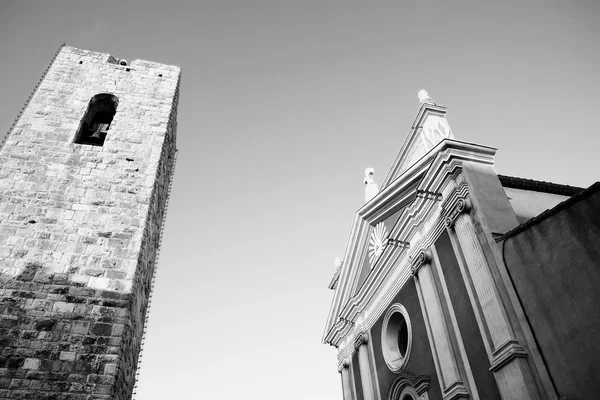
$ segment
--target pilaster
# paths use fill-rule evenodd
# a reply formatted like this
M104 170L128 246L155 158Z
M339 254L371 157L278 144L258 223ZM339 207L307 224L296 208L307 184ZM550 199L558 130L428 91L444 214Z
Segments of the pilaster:
M469 392L461 376L460 370L451 339L451 333L445 319L440 297L436 287L431 265L432 261L432 255L430 250L421 251L411 266L415 281L434 361L444 400L459 399L469 399Z
M373 382L373 377L374 375L369 361L368 346L369 337L367 332L360 334L354 344L355 349L358 353L361 381L364 400L376 400Z
M527 361L527 353L520 344L515 335L488 263L469 214L472 208L472 204L466 192L462 196L450 198L446 206L447 214L445 221L459 264L475 314L491 366L489 370L493 372L503 399L541 399L529 365Z
M354 395L352 389L350 371L350 363L346 359L338 369L338 372L340 372L342 380L343 398L345 400L355 400Z

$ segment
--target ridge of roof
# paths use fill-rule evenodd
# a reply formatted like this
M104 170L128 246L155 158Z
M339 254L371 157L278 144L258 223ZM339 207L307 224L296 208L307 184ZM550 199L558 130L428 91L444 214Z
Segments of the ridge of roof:
M587 188L582 190L550 209L546 210L538 215L519 225L513 229L499 236L495 237L495 241L500 242L514 236L519 233L557 213L584 198L587 197L600 190L600 181L598 181Z
M572 196L584 191L584 188L561 184L524 178L518 177L514 177L503 175L497 175L503 187L528 190L548 193L562 195Z

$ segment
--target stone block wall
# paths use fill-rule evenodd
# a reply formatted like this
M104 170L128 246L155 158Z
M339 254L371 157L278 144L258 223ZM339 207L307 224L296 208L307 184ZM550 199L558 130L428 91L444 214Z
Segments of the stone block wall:
M111 55L62 46L0 151L0 399L43 399L70 400L131 399L136 369L175 158L176 120L180 73L179 67L138 60L121 67ZM103 146L75 144L74 139L91 98L100 92L118 96L119 104Z

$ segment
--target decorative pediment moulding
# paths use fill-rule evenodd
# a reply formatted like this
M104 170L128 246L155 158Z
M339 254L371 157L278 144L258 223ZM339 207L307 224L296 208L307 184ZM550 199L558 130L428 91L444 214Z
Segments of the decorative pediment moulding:
M350 365L350 361L354 352L359 350L360 346L369 342L369 333L365 331L361 331L355 338L352 346L348 346L347 352L346 352L344 357L338 359L338 372L341 372L343 368L348 368Z
M405 141L381 187L385 188L392 182L407 170L424 155L434 147L442 139L455 139L445 117L447 109L445 107L426 102L422 104Z
M416 394L421 399L428 399L427 393L430 385L430 377L427 375L422 375L416 376L413 374L402 372L398 378L392 383L388 392L387 400L404 400L401 396L405 394L407 389L411 389L415 392L411 394Z
M410 264L419 253L432 245L446 228L445 221L447 217L448 201L453 198L453 190L462 170L462 164L467 161L492 165L496 149L453 140L443 140L428 156L422 159L357 212L354 227L348 244L345 265L340 276L323 341L340 349L339 358L343 359L348 347L361 329L369 328L384 311L395 295L412 275ZM379 222L400 209L404 209L388 238L388 244L360 289L352 296L353 291L357 284L365 248L372 224ZM358 323L359 316L363 316L362 324ZM466 191L466 182L461 187Z

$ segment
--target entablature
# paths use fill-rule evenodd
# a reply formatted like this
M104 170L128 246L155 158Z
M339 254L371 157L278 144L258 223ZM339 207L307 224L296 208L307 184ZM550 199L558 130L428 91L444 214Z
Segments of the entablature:
M341 352L361 332L371 327L393 298L412 275L411 268L413 261L439 237L445 228L446 211L442 204L457 186L462 185L466 188L466 182L458 182L463 162L472 162L492 165L496 149L449 139L441 142L429 153L383 190L370 202L357 211L354 227L360 229L351 236L347 250L352 256L342 272L328 321L324 341L339 348ZM376 223L402 208L400 216L389 236L388 244L362 286L352 295L360 270L362 257L356 257L365 253L364 249L371 227Z

